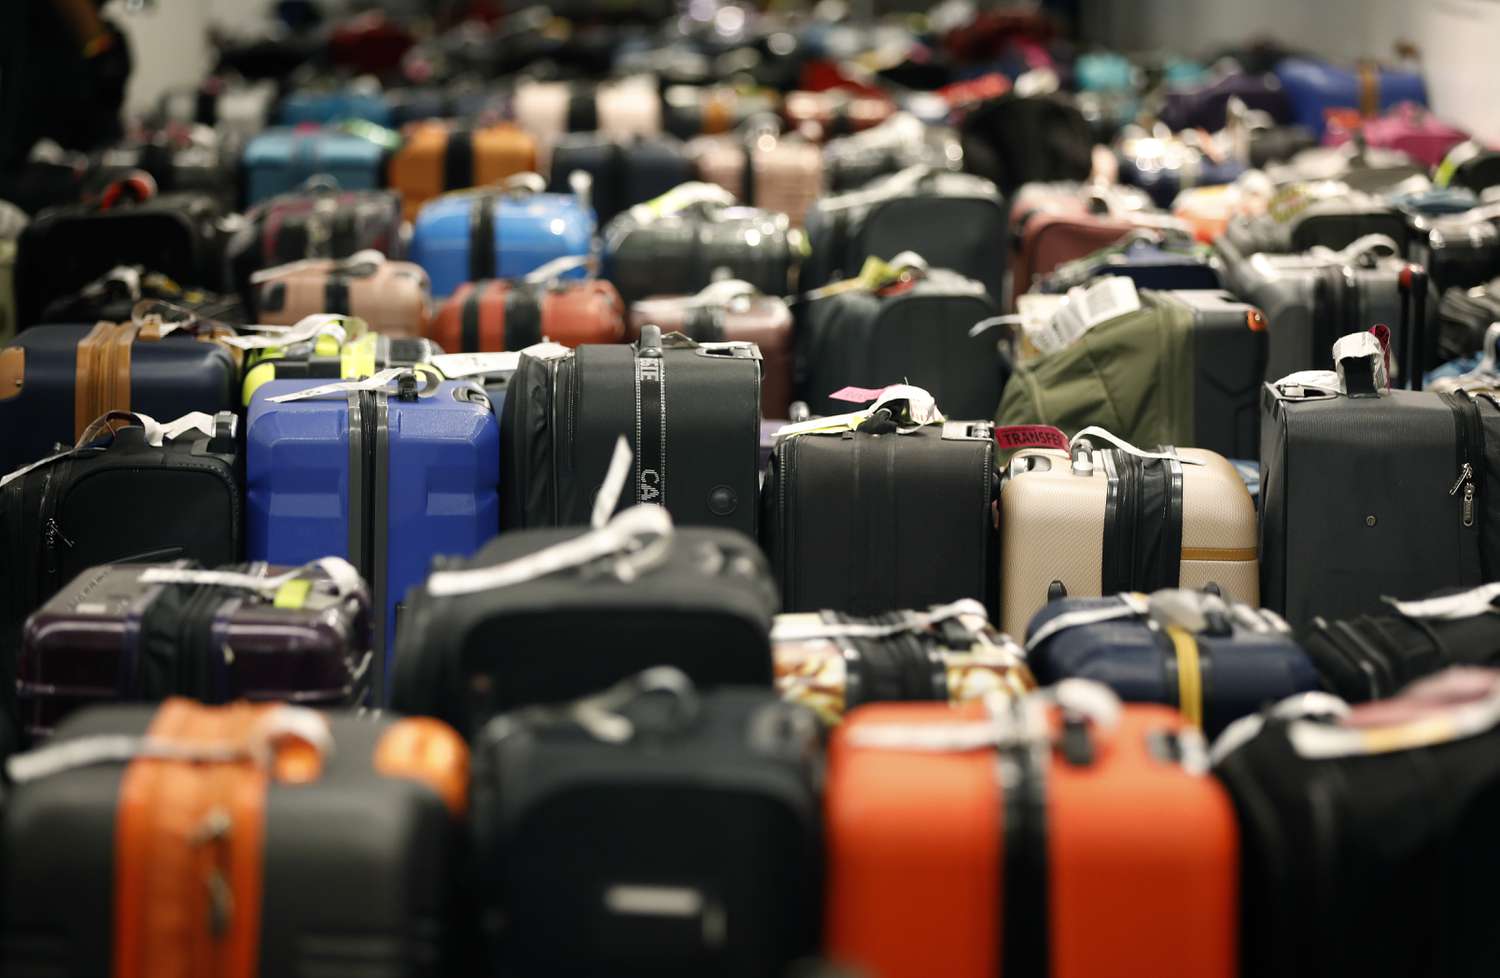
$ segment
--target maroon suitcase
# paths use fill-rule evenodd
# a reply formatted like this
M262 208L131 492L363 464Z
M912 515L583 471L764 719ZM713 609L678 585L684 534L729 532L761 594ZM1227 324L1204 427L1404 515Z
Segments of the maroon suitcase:
M86 570L29 617L23 632L17 681L18 712L28 740L46 737L64 716L91 703L130 701L155 702L177 694L216 704L234 700L283 701L312 706L358 705L365 699L372 644L369 593L347 562L331 561L294 569L255 563L225 569L235 576L258 582L249 587L212 583L154 582L150 572L187 571L202 575L189 561L100 565Z

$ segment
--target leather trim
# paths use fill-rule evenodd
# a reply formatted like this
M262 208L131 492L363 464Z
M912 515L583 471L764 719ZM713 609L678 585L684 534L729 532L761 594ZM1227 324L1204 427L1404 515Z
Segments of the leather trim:
M1181 561L1241 562L1258 560L1258 554L1256 548L1192 548L1184 547L1181 551Z
M425 783L435 791L455 818L462 817L467 810L469 757L468 747L461 737L447 724L432 718L412 717L396 721L382 735L376 746L373 761L376 772L385 777L409 779Z
M99 322L77 343L75 355L75 410L75 441L98 415L94 410L93 390L98 367L96 360L100 347L107 341L112 329L112 323Z
M17 346L0 349L0 401L11 399L20 395L24 386L25 368L25 348Z

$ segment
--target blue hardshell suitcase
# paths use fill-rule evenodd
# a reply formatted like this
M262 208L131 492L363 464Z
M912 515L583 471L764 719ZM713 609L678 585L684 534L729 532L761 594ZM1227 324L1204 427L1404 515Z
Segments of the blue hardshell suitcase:
M1293 638L1285 622L1272 612L1230 604L1214 595L1199 592L1172 591L1153 594L1096 598L1060 598L1049 602L1033 618L1027 630L1027 660L1039 684L1047 686L1069 678L1091 679L1109 686L1126 702L1158 703L1180 708L1191 721L1195 709L1205 733L1212 737L1234 720L1294 694L1321 689L1320 678L1310 659ZM1160 610L1163 599L1194 609L1186 618L1202 615L1201 623L1166 627L1166 623L1186 620ZM1196 692L1184 680L1183 655L1190 651L1196 662ZM1188 649L1181 649L1185 635Z
M94 328L93 324L37 325L20 333L0 351L0 376L16 379L13 387L0 391L0 476L54 452L58 444L74 445L79 428L94 420L75 418L78 343ZM235 410L239 369L229 351L219 344L202 342L183 333L152 341L138 340L132 344L130 356L131 388L129 405L117 405L166 423L194 411L212 413Z
M329 554L348 558L369 584L376 610L376 672L371 684L383 701L399 605L408 589L424 580L435 555L469 556L498 532L499 427L482 387L469 381L436 381L433 375L408 374L425 393L392 390L335 392L313 399L274 403L270 398L325 383L307 379L271 381L258 389L247 412L246 558L281 564L300 564Z
M351 119L360 119L384 126L390 126L393 120L391 107L380 94L347 90L336 91L301 91L290 94L281 102L277 118L278 124L285 126L312 124L318 125Z
M408 258L427 270L434 298L446 297L465 282L491 278L519 278L557 258L590 255L596 226L595 213L579 197L569 194L513 192L496 187L443 195L423 206L414 223ZM587 273L581 267L563 277L581 278Z
M311 176L330 175L339 187L345 191L378 189L382 184L385 152L382 147L365 138L333 130L298 130L279 128L264 131L251 139L244 150L243 163L247 205L253 205L273 196L298 190Z
M1276 65L1275 73L1292 107L1293 122L1306 126L1321 138L1325 133L1328 109L1365 109L1365 81L1359 72L1312 59L1288 58ZM1375 68L1373 106L1367 106L1379 115L1402 101L1427 105L1427 94L1421 74L1413 72Z

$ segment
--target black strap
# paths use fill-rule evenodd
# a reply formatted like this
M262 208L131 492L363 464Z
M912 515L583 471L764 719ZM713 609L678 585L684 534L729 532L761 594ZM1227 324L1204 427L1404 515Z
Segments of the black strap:
M166 584L142 613L136 659L133 669L124 677L128 688L122 691L127 697L147 701L157 701L175 695L187 696L209 702L224 702L228 692L227 663L215 647L213 631L215 619L226 597L224 589L204 585Z
M1182 464L1175 460L1146 459L1121 451L1104 451L1103 455L1108 480L1101 566L1101 591L1107 595L1135 591L1148 592L1178 586L1180 575L1182 519Z
M1033 747L1025 745L1000 749L997 761L1003 814L1001 919L995 923L1000 943L1000 974L1010 976L1044 976L1050 974L1049 868L1047 835L1046 768L1050 758Z
M597 94L591 86L571 92L567 113L567 130L571 132L590 132L598 130Z
M348 277L340 271L335 270L328 275L325 285L324 313L351 315L349 281Z
M461 127L449 132L443 159L443 186L446 191L467 188L474 185L474 154L473 133L471 129Z
M481 295L489 283L476 280L460 308L460 353L481 352L480 325Z
M753 140L746 139L742 144L742 149L744 157L741 181L740 203L749 206L754 206L756 202L755 157Z
M520 282L510 284L504 299L504 349L511 351L517 351L542 342L543 337L542 318L542 287Z
M275 254L265 256L268 265L308 257L309 239L307 223L310 215L304 215L296 218L284 219L278 228L275 237Z
M469 265L469 280L475 282L496 276L497 271L494 219L494 212L501 196L493 193L483 193L475 197L470 216Z
M356 214L357 204L345 203L338 206L334 213L330 233L330 251L332 257L341 258L352 256L359 248Z
M658 348L638 351L635 361L636 411L636 502L664 504L666 487L665 360Z
M681 331L690 338L698 342L721 342L725 341L724 308L719 305L696 305L688 309L683 321Z

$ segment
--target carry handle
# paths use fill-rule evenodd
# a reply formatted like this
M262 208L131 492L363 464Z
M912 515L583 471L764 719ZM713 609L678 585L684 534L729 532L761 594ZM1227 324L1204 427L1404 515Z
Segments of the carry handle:
M636 349L636 356L643 358L659 358L663 355L662 350L662 333L659 325L649 323L642 326Z
M607 744L622 744L631 741L640 731L637 723L623 714L623 710L644 697L665 694L671 697L673 708L668 727L660 732L680 731L695 722L701 712L701 700L690 678L676 667L661 666L651 668L618 683L599 693L559 705L543 705L528 707L498 716L489 722L481 733L481 740L492 746L523 730L574 725L579 727L595 739Z

